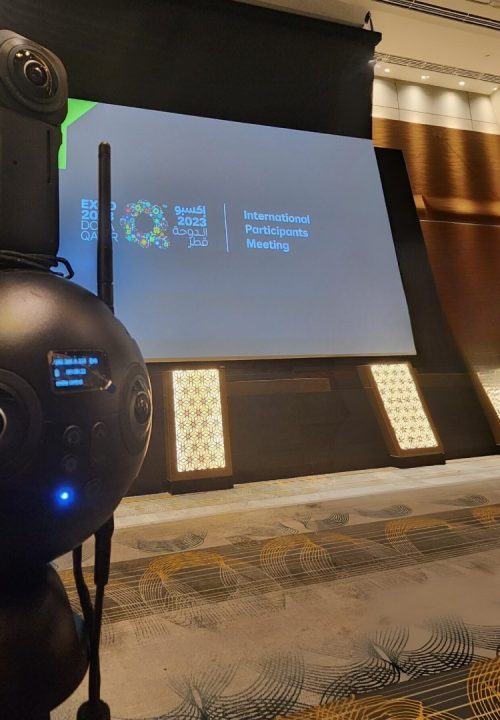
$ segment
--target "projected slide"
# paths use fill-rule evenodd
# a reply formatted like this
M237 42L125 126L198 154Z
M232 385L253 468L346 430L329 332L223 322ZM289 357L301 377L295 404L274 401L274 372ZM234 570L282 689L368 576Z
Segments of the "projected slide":
M97 145L102 139L112 143L112 221L115 258L115 311L138 342L147 360L331 356L402 355L415 353L406 303L397 263L373 148L371 141L100 104L72 101L65 142L60 158L61 255L68 257L76 270L75 281L95 291L97 223Z

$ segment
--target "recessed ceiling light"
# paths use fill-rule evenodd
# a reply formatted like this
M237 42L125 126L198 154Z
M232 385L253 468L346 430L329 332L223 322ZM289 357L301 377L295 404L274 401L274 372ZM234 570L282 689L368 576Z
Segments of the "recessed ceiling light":
M460 80L458 84L461 86L464 86L465 85L465 81L462 80L461 82Z
M390 68L385 68L384 71L386 73L390 73Z
M498 87L494 87L493 90L493 92L496 92L498 89Z
M424 80L430 79L429 78L430 76L428 75L421 75L421 79Z

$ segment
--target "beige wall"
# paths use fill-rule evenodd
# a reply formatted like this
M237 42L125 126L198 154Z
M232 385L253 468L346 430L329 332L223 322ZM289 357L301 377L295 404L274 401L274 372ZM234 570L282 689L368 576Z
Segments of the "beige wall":
M500 134L500 91L489 96L421 84L415 84L402 81L375 77L373 93L373 117L381 118L467 130L471 130L487 133Z
M500 90L492 94L491 99L491 103L496 117L496 121L499 126L500 124Z

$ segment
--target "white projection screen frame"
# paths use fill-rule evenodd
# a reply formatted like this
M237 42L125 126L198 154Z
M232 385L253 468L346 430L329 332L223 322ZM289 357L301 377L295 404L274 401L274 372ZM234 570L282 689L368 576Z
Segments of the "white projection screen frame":
M374 150L369 140L202 118L141 109L77 101L79 119L68 126L60 177L61 255L69 258L75 269L75 281L95 292L97 220L96 160L98 142L108 140L112 149L112 197L116 311L149 361L180 361L343 356L404 356L416 353Z

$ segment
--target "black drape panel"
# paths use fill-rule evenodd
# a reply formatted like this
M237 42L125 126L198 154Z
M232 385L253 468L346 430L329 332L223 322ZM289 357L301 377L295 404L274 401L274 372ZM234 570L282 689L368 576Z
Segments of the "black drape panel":
M53 50L67 66L71 97L254 123L371 138L371 99L373 68L369 62L381 35L365 30L224 0L91 0L79 3L61 0L5 0L0 5L0 25L25 35Z

